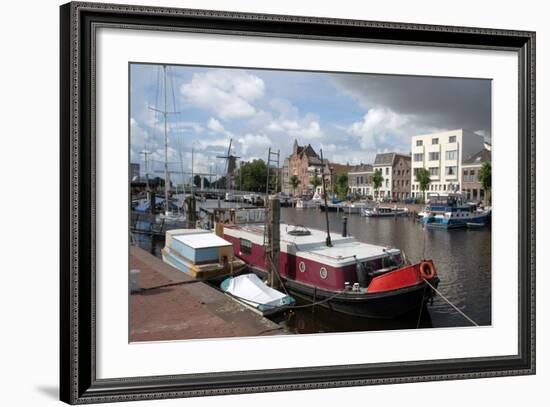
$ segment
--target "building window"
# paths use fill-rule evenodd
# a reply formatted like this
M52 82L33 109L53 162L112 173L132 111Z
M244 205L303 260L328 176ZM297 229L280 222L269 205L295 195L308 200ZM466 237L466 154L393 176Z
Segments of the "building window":
M423 154L421 153L415 153L414 156L414 161L417 162L423 161Z
M451 151L446 151L446 160L456 160L456 150L449 150Z
M389 187L389 180L387 179L386 178L385 183L386 188Z
M447 165L445 174L448 176L456 176L457 171L457 167L455 166L448 166Z
M432 141L432 145L436 145L439 144L439 139L437 138L433 138Z
M439 152L430 152L429 155L429 159L430 161L434 161L439 160Z
M430 167L429 170L430 176L439 176L439 167Z
M240 250L242 254L245 254L250 255L252 252L252 243L250 240L244 239L240 239Z
M387 167L386 166L385 171L386 175L389 175L389 168Z
M416 176L418 172L419 168L414 168L413 170L413 174L416 178Z
M416 140L416 146L418 147L423 145L423 141L421 140Z
M449 143L455 143L456 141L456 136L449 136Z

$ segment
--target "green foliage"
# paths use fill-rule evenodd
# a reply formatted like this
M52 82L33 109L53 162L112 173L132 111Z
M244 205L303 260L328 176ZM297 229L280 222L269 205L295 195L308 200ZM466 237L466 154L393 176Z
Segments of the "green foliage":
M348 173L344 173L336 176L335 191L336 194L339 199L345 199L347 196L349 187L348 186Z
M311 176L310 182L312 185L314 190L319 186L321 186L322 182L321 178L315 172L315 174L312 178Z
M223 176L221 177L215 181L212 182L212 187L217 189L221 189L226 188L226 178L227 177Z
M487 191L491 189L491 172L492 168L490 163L484 163L481 168L478 177L483 189Z
M416 180L419 184L420 189L423 193L423 199L425 194L425 192L428 188L429 184L431 183L430 174L428 170L424 168L420 168L417 170L416 177L415 175Z
M372 179L373 185L374 188L377 193L376 195L378 195L378 192L379 188L382 186L384 179L382 175L382 170L380 169L376 169L374 172Z
M481 168L478 177L479 180L483 189L486 193L486 198L490 203L491 181L491 174L492 168L490 163L484 163Z
M193 182L196 187L200 187L201 185L201 176L199 175L195 175L193 179ZM206 188L210 187L210 183L207 178L204 178L203 184L204 182L204 187Z
M295 195L295 191L298 186L299 186L300 182L300 180L297 175L292 175L289 180L289 185L292 187L293 191L293 195Z
M251 162L242 163L236 173L235 178L240 185L242 190L256 192L265 192L267 177L267 166L264 161L260 159L256 159Z

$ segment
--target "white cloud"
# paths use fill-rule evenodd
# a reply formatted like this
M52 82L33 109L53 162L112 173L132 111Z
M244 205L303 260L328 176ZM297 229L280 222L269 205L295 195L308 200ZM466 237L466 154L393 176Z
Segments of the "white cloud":
M251 103L263 96L265 88L263 80L258 77L242 71L216 70L203 73L195 73L192 78L191 82L185 84L181 86L180 90L186 101L193 106L209 110L221 118L225 120L236 118L250 117L257 111Z
M219 121L214 118L210 117L208 122L207 125L208 128L215 132L224 132L225 130L223 125Z
M382 151L388 144L393 145L397 149L406 152L410 150L410 137L418 133L419 128L412 115L398 114L386 108L371 108L365 115L361 121L355 122L348 127L348 132L357 138L362 148L369 150L375 150ZM430 128L425 131L430 132L435 129Z
M264 127L265 131L276 133L284 133L293 138L312 140L321 138L323 134L320 123L320 119L316 114L309 113L301 117L298 109L287 100L283 99L274 99L270 101L270 107L280 114L277 118L272 118Z
M266 154L265 152L272 143L271 139L267 136L263 134L257 135L247 134L243 137L241 137L237 140L240 145L240 149L244 155L255 154L261 156Z
M226 151L228 147L230 142L229 138L221 138L217 139L203 139L195 141L194 145L196 150L203 150L210 149L218 151Z

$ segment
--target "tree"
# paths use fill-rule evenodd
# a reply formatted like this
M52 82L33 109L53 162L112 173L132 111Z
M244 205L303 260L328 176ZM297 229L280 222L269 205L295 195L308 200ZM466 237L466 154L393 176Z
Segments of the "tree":
M264 161L260 159L256 159L251 162L242 163L236 173L235 178L241 182L241 188L246 191L257 192L265 192L267 176L267 166Z
M491 189L491 172L492 168L490 163L484 163L481 168L478 176L478 180L480 181L482 187L485 192L485 201L491 204L491 195L490 197Z
M227 177L223 176L219 178L219 179L212 182L212 187L218 189L222 189L226 187L226 178Z
M210 187L210 182L205 178L197 174L193 178L193 182L194 186L199 187L201 186L201 181L202 179L202 183L206 189L207 188Z
M315 174L310 180L311 185L312 185L314 190L318 189L316 188L322 185L322 181L320 177L319 177L316 172Z
M289 184L292 188L293 192L293 195L295 195L295 191L298 186L299 186L300 182L300 180L297 175L292 175L289 180Z
M335 192L338 198L340 199L344 199L347 197L348 191L348 174L346 173L342 173L344 174L338 175L336 181Z
M382 170L377 168L374 172L372 179L373 185L376 192L375 197L379 197L379 188L382 186L384 179L382 175Z
M429 184L431 183L430 174L428 170L424 168L418 168L415 176L416 180L419 184L420 189L422 192L422 196L425 201L425 192L428 188Z

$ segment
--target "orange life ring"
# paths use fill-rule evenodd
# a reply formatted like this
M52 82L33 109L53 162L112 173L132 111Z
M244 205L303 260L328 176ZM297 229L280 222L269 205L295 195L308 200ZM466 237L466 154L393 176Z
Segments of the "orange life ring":
M426 280L431 280L435 275L435 270L433 264L430 262L424 261L422 261L419 268L421 277Z

